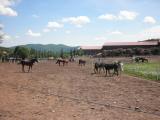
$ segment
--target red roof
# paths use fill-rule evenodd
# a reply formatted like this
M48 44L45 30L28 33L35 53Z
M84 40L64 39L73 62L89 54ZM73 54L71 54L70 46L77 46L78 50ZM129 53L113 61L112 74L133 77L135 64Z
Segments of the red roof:
M87 50L98 50L102 49L102 46L80 46L80 49Z
M106 42L106 44L105 42L103 46L135 46L148 45L158 45L158 42Z

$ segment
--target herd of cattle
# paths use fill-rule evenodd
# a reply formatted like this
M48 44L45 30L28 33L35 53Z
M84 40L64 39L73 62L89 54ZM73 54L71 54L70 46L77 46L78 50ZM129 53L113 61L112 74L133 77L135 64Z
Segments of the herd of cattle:
M102 62L98 61L99 62L95 62L93 63L94 71L95 74L100 74L103 69L103 71L107 77L107 75L111 76L116 75L118 76L123 70L123 63L121 61L117 61L109 64L109 63ZM65 59L60 58L56 59L56 65L57 63L60 67L61 65L63 66L68 65L69 62L73 62L78 61L79 66L86 66L84 65L88 62L86 60L82 59L75 60L74 58L66 59ZM35 62L38 62L38 59L34 59L36 58L29 60L24 60L16 59L17 62L18 60L18 64L21 64L22 66L22 71L25 72L24 67L24 66L28 66L28 72L29 72L31 68L32 70L32 66L33 66ZM149 62L147 61L149 60L144 57L133 57L132 60L138 63L139 62ZM16 61L13 59L14 58L7 60L11 62L12 62Z
M115 61L115 62L109 64L109 63L102 62L98 61L100 62L94 62L94 71L95 75L96 73L100 74L103 69L103 73L104 71L106 76L108 75L111 76L116 75L118 76L123 70L123 62L119 61ZM60 58L58 60L57 58L56 64L60 64L58 65L60 66L62 62L63 66L66 65L68 65L69 60L70 62L74 62L75 60L73 58L68 60ZM149 62L147 61L149 60L144 57L134 57L131 59L137 63L142 62L142 63L145 62ZM78 62L79 66L85 66L85 65L87 61L82 59L79 59Z
M95 62L94 65L94 73L100 73L102 69L106 74L106 77L108 74L111 75L111 71L113 71L112 74L113 72L112 76L114 74L119 75L119 72L123 71L123 63L120 61L118 61L111 64L107 64L102 62ZM56 64L58 64L60 66L64 66L68 65L69 62L73 62L77 61L77 60L73 59L75 58L65 59L60 58L56 59ZM78 65L81 66L85 66L87 62L86 60L82 59L78 59L78 61ZM29 61L26 61L26 65L28 65ZM22 68L23 70L24 72L24 67ZM33 65L32 62L31 65ZM32 59L31 61L33 61Z

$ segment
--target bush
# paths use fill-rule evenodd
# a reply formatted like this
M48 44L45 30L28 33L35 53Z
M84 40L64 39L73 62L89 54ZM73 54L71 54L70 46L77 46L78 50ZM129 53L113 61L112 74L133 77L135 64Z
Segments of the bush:
M125 49L121 48L110 50L104 50L102 51L102 55L103 57L110 56L110 57L117 56L126 56L141 55L160 55L160 47L155 47L153 48L145 48L147 49L143 48L129 48Z
M151 48L151 54L156 55L160 55L160 48L158 47L153 47L155 48Z

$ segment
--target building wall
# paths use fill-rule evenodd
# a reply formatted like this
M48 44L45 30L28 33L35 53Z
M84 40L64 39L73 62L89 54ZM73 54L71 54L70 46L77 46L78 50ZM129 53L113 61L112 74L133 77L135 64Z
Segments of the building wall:
M83 50L84 54L87 55L95 55L103 51L101 50Z
M158 45L147 45L137 46L133 45L135 46L131 46L127 45L129 46L103 46L102 50L111 50L121 48L125 49L132 48L147 48L158 47Z

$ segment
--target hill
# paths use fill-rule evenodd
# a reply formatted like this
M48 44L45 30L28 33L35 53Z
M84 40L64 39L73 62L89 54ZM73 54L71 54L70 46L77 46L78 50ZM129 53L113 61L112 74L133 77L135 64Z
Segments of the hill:
M21 46L34 49L37 50L43 51L47 51L60 52L62 48L64 50L62 51L69 52L71 50L79 48L77 47L79 46L73 47L61 44L49 44L45 45L39 44L28 44L26 45L21 45ZM16 47L11 47L14 48Z

